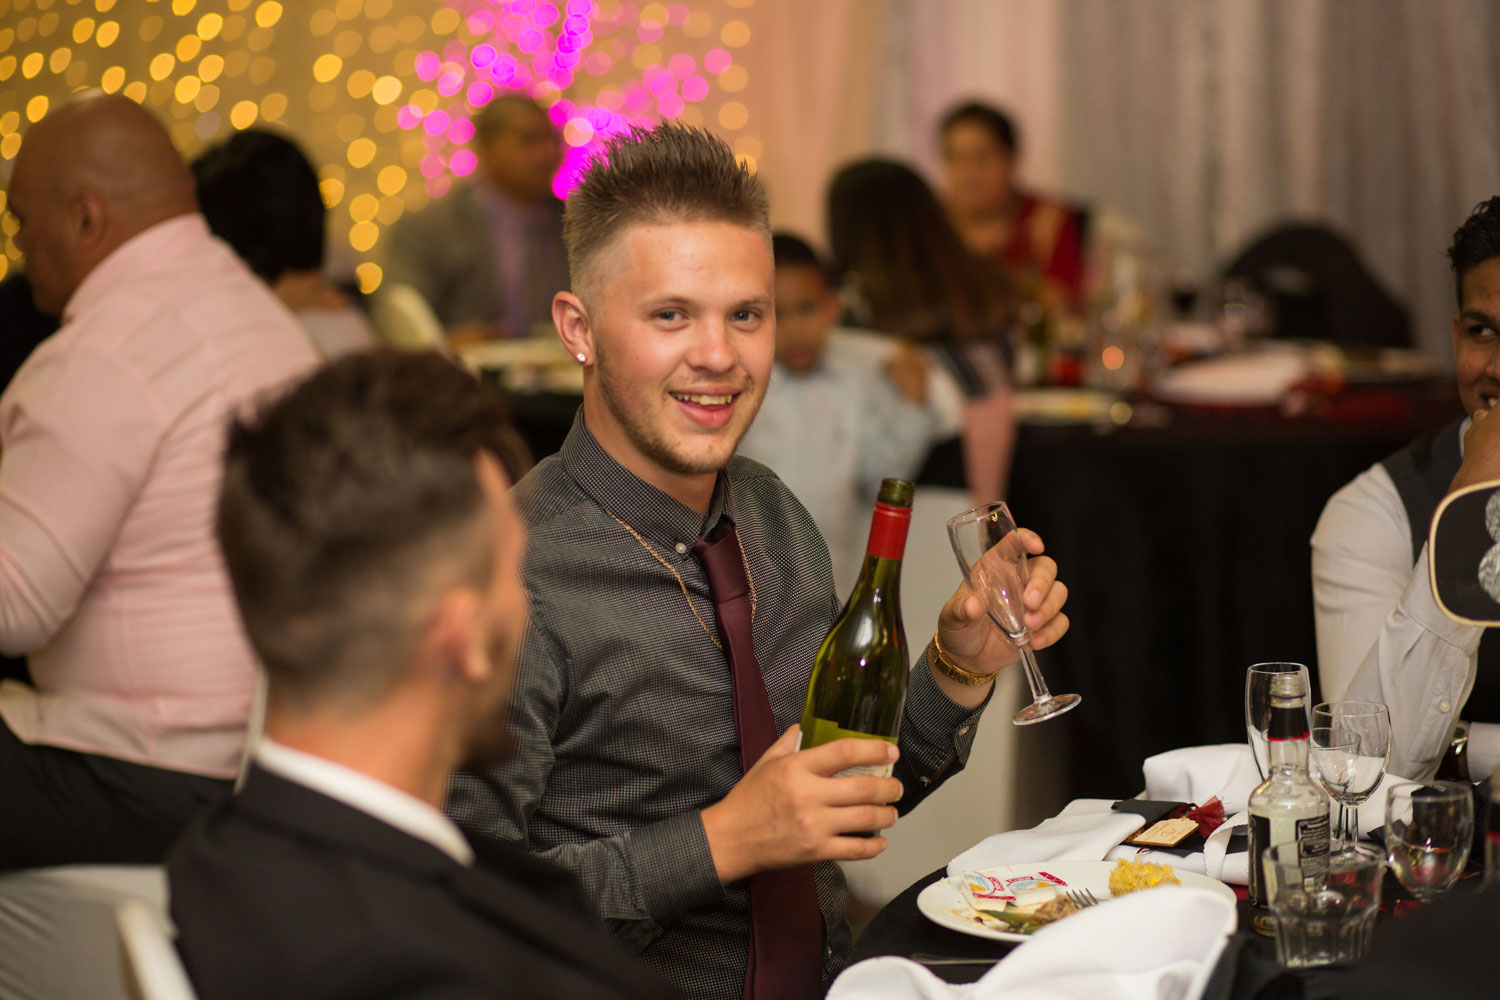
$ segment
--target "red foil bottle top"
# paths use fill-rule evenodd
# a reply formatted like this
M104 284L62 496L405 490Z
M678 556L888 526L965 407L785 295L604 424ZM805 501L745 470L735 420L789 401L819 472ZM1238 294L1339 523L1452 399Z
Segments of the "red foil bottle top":
M867 555L896 560L902 559L912 510L908 507L899 507L877 502L875 505L867 549Z

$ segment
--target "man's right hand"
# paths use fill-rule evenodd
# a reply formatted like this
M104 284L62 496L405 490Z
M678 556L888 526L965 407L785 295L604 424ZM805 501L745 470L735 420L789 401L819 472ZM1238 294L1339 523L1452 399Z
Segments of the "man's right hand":
M886 846L885 837L848 835L890 827L898 816L892 804L901 798L903 787L898 779L872 776L832 777L847 768L859 766L884 766L894 763L899 753L895 745L876 739L844 739L804 751L796 751L800 728L794 725L773 744L722 801L702 811L702 820L720 881L726 885L763 871L829 860L856 860L877 856Z
M1486 410L1477 410L1472 416L1471 423L1464 436L1464 458L1450 485L1450 493L1471 485L1500 479L1500 419L1490 419Z

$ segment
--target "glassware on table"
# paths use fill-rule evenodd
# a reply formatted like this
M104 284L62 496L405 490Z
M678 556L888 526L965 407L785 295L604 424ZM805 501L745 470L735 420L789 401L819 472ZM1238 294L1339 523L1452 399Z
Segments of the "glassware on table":
M1314 727L1310 733L1309 756L1309 769L1311 774L1337 803L1341 795L1346 795L1358 776L1360 739L1359 734L1350 730L1328 727ZM1340 848L1335 847L1334 853L1339 853Z
M1355 770L1346 788L1340 793L1330 792L1339 804L1339 823L1335 838L1343 843L1346 849L1354 850L1360 839L1357 807L1367 801L1378 786L1389 762L1391 726L1388 707L1382 703L1347 700L1321 703L1312 709L1313 728L1334 728L1357 733L1360 743L1356 757Z
M1334 858L1310 872L1304 866L1297 844L1273 846L1263 856L1264 877L1271 910L1274 916L1278 962L1290 969L1358 961L1369 948L1379 907L1385 864L1381 858L1364 854L1349 854Z
M1271 701L1270 690L1271 680L1276 674L1296 671L1300 673L1302 681L1301 689L1308 694L1307 705L1312 702L1308 668L1302 664L1286 662L1256 663L1248 668L1246 679L1245 714L1247 735L1261 779L1266 777L1269 756L1267 730L1271 714ZM1312 715L1308 711L1308 724L1310 730Z
M1449 890L1462 874L1469 856L1473 831L1472 788L1466 782L1409 782L1395 785L1387 791L1385 835L1388 861L1400 884L1417 899L1426 904Z
M1029 644L1031 632L1024 622L1023 592L1029 577L1025 550L1012 515L1005 503L996 501L973 508L949 519L947 527L952 548L971 588L980 599L993 623L1018 647L1033 701L1014 715L1012 721L1017 725L1028 725L1057 716L1077 706L1082 698L1075 694L1051 695L1041 674Z

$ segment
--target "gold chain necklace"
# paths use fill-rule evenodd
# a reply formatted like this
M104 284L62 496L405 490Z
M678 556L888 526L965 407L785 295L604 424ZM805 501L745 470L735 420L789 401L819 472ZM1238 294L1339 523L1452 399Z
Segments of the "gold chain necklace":
M601 509L622 527L664 567L668 569L677 580L690 610L706 634L717 648L723 649L722 645L706 622L696 609L683 579L679 572L668 562L632 527L607 508ZM751 619L753 623L756 606L756 595L750 570L742 547L740 547L741 562L744 568L751 601Z

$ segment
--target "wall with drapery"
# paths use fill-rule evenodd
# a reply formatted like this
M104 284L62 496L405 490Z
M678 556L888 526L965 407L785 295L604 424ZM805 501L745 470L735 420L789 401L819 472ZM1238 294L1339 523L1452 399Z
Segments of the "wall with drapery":
M1420 344L1446 358L1454 292L1444 253L1453 231L1477 202L1500 191L1500 6L1488 0L827 0L812 4L760 0L746 15L755 37L745 56L751 80L747 93L764 146L760 169L772 189L775 223L821 236L823 185L838 163L872 152L912 159L936 179L935 124L944 109L962 97L981 96L1013 110L1023 131L1023 175L1035 186L1071 194L1119 213L1142 229L1166 274L1211 276L1251 237L1287 217L1321 219L1348 234L1388 289L1408 304Z

